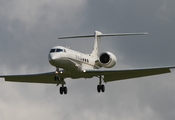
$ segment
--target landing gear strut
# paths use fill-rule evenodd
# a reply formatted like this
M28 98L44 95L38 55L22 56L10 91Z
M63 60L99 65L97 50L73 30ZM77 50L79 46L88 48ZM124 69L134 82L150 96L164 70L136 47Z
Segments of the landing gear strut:
M63 94L67 94L68 90L66 86L63 85L66 84L63 77L61 77L58 75L60 71L59 72L59 68L57 68L55 72L56 76L55 74L54 79L56 81L58 81L57 86L60 84L62 84L62 85L59 90L59 91L61 95Z
M99 85L97 85L97 92L99 93L102 92L100 91L105 92L105 87L102 83L102 76L100 76L99 79Z
M60 79L59 76L55 75L57 76L54 76L54 80L57 81L61 80Z
M55 72L56 76L55 74L54 79L55 81L59 81L60 79L59 75L58 77L59 72L59 68L57 68Z

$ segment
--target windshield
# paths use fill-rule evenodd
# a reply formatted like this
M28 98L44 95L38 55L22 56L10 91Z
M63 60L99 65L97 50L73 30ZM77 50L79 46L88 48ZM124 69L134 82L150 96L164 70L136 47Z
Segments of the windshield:
M51 49L50 52L51 53L55 52L55 49Z
M63 52L63 49L56 49L56 52Z
M57 52L66 52L65 49L52 49L51 48L50 53Z

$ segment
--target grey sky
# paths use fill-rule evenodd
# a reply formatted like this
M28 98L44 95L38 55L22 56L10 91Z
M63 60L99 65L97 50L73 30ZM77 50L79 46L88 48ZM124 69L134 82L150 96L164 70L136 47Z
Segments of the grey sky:
M148 1L140 0L134 0L130 1L126 0L118 1L111 0L107 1L87 0L83 1L79 0L70 1L46 0L25 1L19 0L7 1L1 0L0 3L0 63L0 74L15 74L36 73L56 70L48 62L47 55L51 47L58 45L67 46L73 49L84 52L91 52L93 43L93 39L61 40L56 39L61 36L74 35L91 34L96 30L106 33L123 32L147 32L150 34L146 36L116 37L102 38L100 46L100 51L111 51L118 57L118 63L115 68L133 68L157 66L164 66L175 65L175 35L174 37L175 25L174 23L175 19L175 1L171 0ZM76 80L66 79L67 85L69 91L68 95L62 96L58 94L58 87L54 85L14 83L8 83L1 79L0 84L0 119L7 120L17 119L20 120L28 120L39 119L46 120L50 119L54 120L59 119L72 119L76 120L89 119L93 120L98 119L104 120L108 119L117 120L130 119L139 120L155 119L164 120L166 119L171 120L175 120L175 80L174 69L171 74L115 82L106 84L106 92L101 94L97 94L96 87L99 79L95 78L86 80L82 79Z

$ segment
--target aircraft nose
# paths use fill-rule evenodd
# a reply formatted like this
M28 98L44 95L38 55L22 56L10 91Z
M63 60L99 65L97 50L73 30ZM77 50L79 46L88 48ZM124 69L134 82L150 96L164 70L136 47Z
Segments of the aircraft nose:
M56 55L50 54L49 55L49 60L55 60L56 57L54 56Z
M49 54L48 59L51 65L52 64L53 66L55 59L56 61L56 56L53 54Z

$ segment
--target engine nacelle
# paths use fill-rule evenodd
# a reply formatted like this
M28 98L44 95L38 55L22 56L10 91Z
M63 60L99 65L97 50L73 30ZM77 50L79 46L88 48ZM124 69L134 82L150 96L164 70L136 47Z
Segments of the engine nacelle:
M101 66L106 68L110 68L114 66L115 66L115 65L117 61L117 59L113 53L109 52L102 52L99 56L99 62Z

